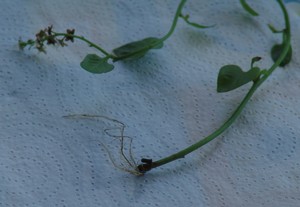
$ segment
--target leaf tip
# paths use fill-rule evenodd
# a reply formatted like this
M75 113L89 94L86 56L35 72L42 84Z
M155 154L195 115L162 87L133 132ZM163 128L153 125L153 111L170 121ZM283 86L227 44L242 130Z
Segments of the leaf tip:
M80 64L81 67L87 71L92 73L97 74L106 73L111 71L115 68L114 67L113 65L108 63L107 60L108 62L109 57L106 57L102 58L95 54L90 54L86 55L82 62Z

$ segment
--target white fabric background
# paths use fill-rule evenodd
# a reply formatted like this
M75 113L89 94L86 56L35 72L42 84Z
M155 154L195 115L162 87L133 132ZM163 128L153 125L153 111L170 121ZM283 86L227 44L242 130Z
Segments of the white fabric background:
M226 64L237 64L248 70L252 56L260 56L264 58L257 65L267 69L272 63L268 52L272 45L281 40L281 36L272 34L267 27L268 22L279 28L283 27L282 14L275 1L252 1L251 5L262 15L255 18L248 15L235 0L188 1L183 12L191 14L191 20L208 25L217 23L216 27L200 31L190 27L180 20L174 34L161 50L154 50L140 60L115 63L115 69L110 73L99 75L90 74L79 67L79 63L87 53L98 53L83 42L76 41L65 48L48 48L46 56L34 50L19 51L17 45L18 38L34 38L35 33L52 24L57 32L74 27L77 35L82 35L110 50L125 43L151 36L161 37L167 32L179 1L117 0L106 1L96 0L54 0L50 1L28 0L1 0L0 57L0 206L90 206L198 206L215 207L252 206L293 207L300 206L300 95L300 61L299 57L300 17L291 9L290 17L292 26L294 55L291 64L284 69L280 68L261 86L234 125L220 137L185 158L151 171L144 176L138 177L115 169L101 143L107 145L114 157L118 157L116 143L102 131L113 128L111 122L99 119L64 119L64 115L77 114L104 115L121 121L126 125L125 134L133 138L133 150L135 159L146 157L157 160L190 145L212 132L228 118L251 85L246 85L232 92L220 94L216 93L216 80L219 68Z

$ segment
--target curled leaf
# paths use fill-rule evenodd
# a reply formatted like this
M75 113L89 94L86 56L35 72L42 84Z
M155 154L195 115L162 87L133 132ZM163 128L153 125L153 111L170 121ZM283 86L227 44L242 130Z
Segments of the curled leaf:
M284 44L277 44L273 46L271 50L271 56L274 62L278 61L277 60L280 56L284 48ZM279 65L279 66L283 67L288 64L291 60L292 56L292 48L290 45L288 52L283 60Z
M113 50L114 56L115 54L114 61L115 61L123 59L135 59L139 58L143 56L151 49L159 49L163 47L163 43L159 38L151 37L147 37L149 38L142 39L142 40L129 43L126 44Z
M251 61L251 68L253 68L253 64L256 62L260 61L262 58L257 56L255 57L253 57Z
M259 15L256 11L251 8L245 0L240 0L240 2L242 6L247 12L253 16L259 16Z
M217 92L227 92L235 89L249 82L254 81L259 77L260 73L260 69L257 67L252 67L249 71L245 72L238 66L236 65L226 65L221 68L219 72L217 84Z
M113 65L108 63L107 60L108 62L109 57L102 58L95 54L88 54L80 64L81 67L87 71L93 73L99 74L109 72L112 70L113 70L114 66Z

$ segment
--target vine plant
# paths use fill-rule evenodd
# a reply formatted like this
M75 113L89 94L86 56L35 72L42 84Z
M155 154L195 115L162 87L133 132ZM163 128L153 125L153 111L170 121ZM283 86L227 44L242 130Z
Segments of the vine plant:
M112 50L112 53L110 53L99 45L96 44L82 36L74 35L75 29L67 29L65 33L60 33L53 31L53 27L51 26L42 30L36 34L36 40L30 39L26 41L19 40L19 48L23 49L28 46L36 48L40 52L46 53L45 44L50 45L66 46L68 41L74 42L74 38L85 42L90 46L98 50L103 56L101 57L96 54L87 54L80 64L82 68L92 73L96 73L97 74L109 72L114 69L114 65L108 62L110 59L113 62L129 59L137 59L143 57L149 50L154 49L159 49L163 47L163 43L173 34L177 24L179 18L181 18L188 24L194 27L199 28L207 28L212 27L215 25L207 26L202 25L189 21L189 15L183 15L182 10L187 0L181 0L176 11L172 24L168 32L164 36L160 38L154 37L148 37L141 40L136 41L128 43Z
M265 81L269 78L276 68L285 66L290 62L292 55L290 23L288 13L282 0L276 0L282 11L285 23L284 29L278 30L272 25L267 25L273 33L282 34L282 42L273 46L270 53L274 63L269 69L262 69L254 65L262 59L259 57L252 58L249 70L245 71L241 69L238 65L226 65L221 68L218 75L217 84L217 92L227 92L235 89L245 84L252 82L251 87L242 100L240 104L228 119L216 130L206 137L192 145L176 153L156 161L146 158L142 158L140 164L130 163L133 158L127 159L123 151L123 146L120 147L121 154L128 163L134 169L126 171L136 174L141 175L152 169L166 164L181 158L198 149L220 135L234 123L245 107L255 92L261 85ZM83 37L74 34L75 29L67 29L66 33L60 33L54 32L52 26L42 30L36 34L36 40L30 39L26 41L19 40L19 47L23 49L28 46L36 48L38 51L46 53L45 44L50 45L66 46L68 41L72 42L76 39L86 42L89 46L98 50L103 55L88 54L80 64L82 68L92 73L105 73L111 71L114 67L113 62L128 59L135 59L143 57L150 49L159 49L163 47L163 43L173 34L179 18L181 18L188 24L197 28L205 28L212 27L215 25L207 26L202 25L189 21L189 15L183 15L182 10L187 0L181 0L176 11L172 24L167 34L160 38L152 37L145 38L141 40L129 43L114 49L111 54L105 50L100 46ZM246 0L240 0L241 6L250 14L257 17L259 14L247 4ZM124 128L122 128L121 143L123 143L123 134Z

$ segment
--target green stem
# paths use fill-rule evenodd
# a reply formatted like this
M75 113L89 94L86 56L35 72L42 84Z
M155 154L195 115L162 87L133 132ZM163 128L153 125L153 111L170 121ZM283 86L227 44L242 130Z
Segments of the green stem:
M114 58L114 56L99 46L83 37L83 36L74 35L65 33L57 33L53 32L55 37L60 36L69 37L73 37L73 38L81 40L85 42L89 45L91 46L89 47L93 47L97 49L101 52L107 57L112 58Z
M163 165L184 157L188 154L198 149L212 140L217 137L230 127L239 116L257 89L273 72L280 64L284 59L288 52L290 45L291 34L290 33L290 26L288 14L284 5L281 0L277 0L283 12L286 26L286 39L284 49L277 61L272 65L270 69L263 73L261 78L254 82L254 83L240 104L229 119L226 120L224 124L211 134L203 139L192 145L176 153L164 158L154 162L141 164L138 166L138 170L143 173L152 169Z
M188 154L196 150L214 139L224 132L225 130L231 126L240 114L258 87L258 84L253 84L253 85L238 107L234 112L232 115L224 124L211 134L198 142L188 147L183 150L176 153L170 156L157 161L152 163L152 168L160 166L180 158L183 158Z
M288 13L282 0L277 0L282 10L284 15L285 25L285 30L283 33L284 40L283 44L285 44L285 46L280 56L277 60L268 71L266 76L268 77L263 77L264 79L268 78L275 69L279 66L286 56L288 52L290 47L291 37L290 23Z
M182 9L187 0L181 0L180 4L179 4L173 20L172 24L170 29L166 35L159 40L161 40L160 43L164 41L170 37L173 33L176 27L178 20L179 16L180 17Z

